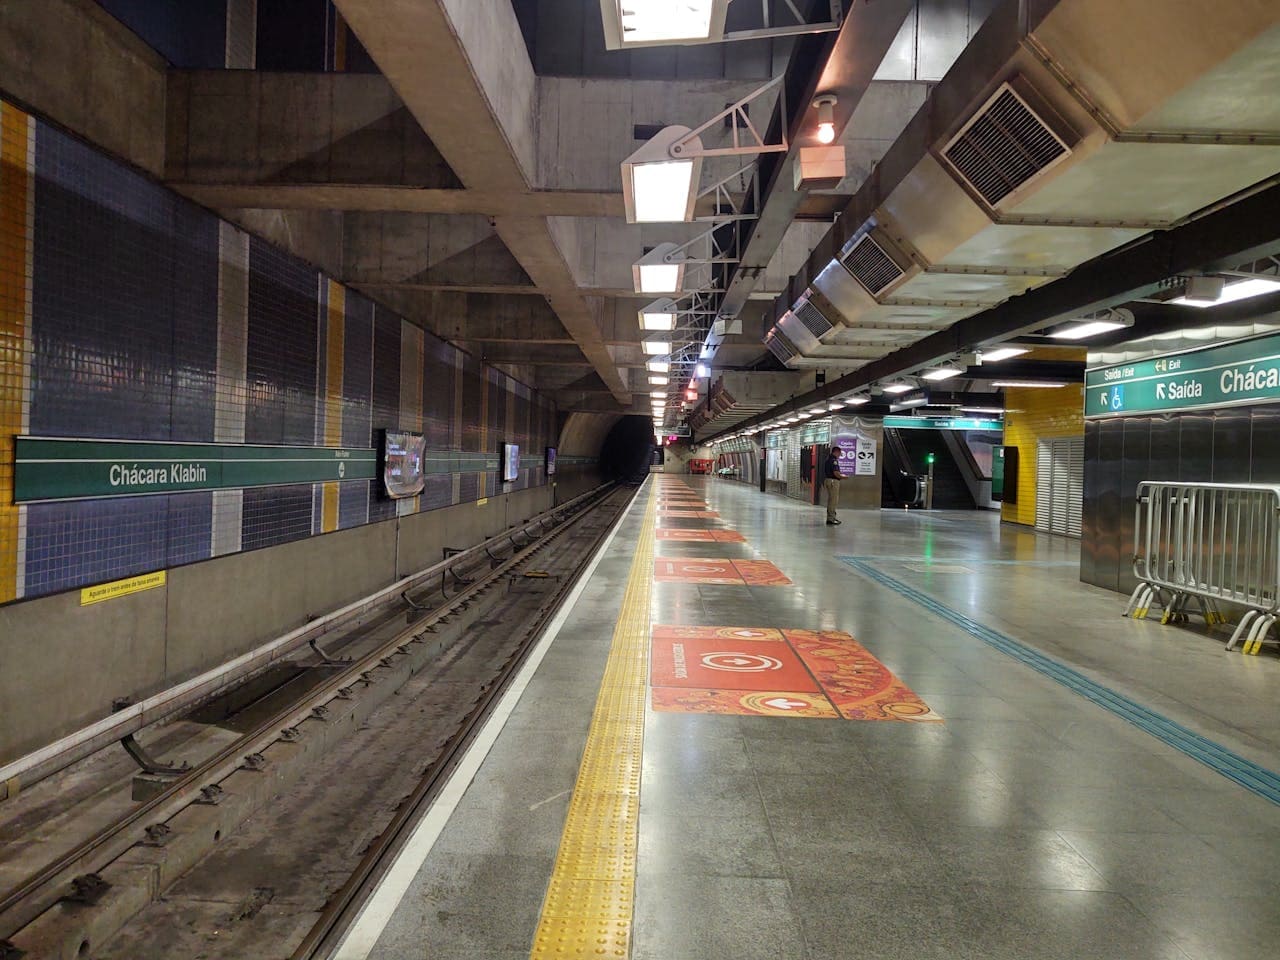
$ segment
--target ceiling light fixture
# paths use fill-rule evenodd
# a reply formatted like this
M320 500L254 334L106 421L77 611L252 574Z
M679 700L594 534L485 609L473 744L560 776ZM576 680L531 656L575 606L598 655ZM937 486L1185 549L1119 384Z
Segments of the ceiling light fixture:
M999 362L1013 357L1022 355L1028 352L1028 348L1008 347L999 347L989 351L985 350L980 351L981 363L990 363Z
M818 122L816 134L818 141L825 145L833 143L836 138L833 109L838 100L835 94L822 94L814 99L813 106L818 110Z
M684 222L692 220L701 172L701 142L686 125L667 126L622 163L622 173L626 218L629 223ZM669 151L690 137L688 144L699 153L691 157L674 158Z
M663 298L646 305L638 311L638 315L641 328L646 331L669 331L674 329L677 315L677 307L674 301L668 298Z
M952 378L961 374L963 371L957 367L946 365L926 371L922 375L923 378L930 381L940 381Z
M883 388L884 392L892 394L899 394L908 392L916 388L908 383L899 381L885 385Z
M855 395L853 396L845 397L842 402L848 406L859 406L869 403L871 398L864 395Z
M645 354L654 356L668 354L671 352L671 342L663 340L643 340L642 345Z
M1007 380L1003 381L994 381L991 386L999 388L1006 388L1010 387L1017 388L1059 388L1067 386L1066 382L1050 381L1024 380Z
M962 412L984 414L1003 415L1004 411L1003 407L969 406L962 406L958 408Z
M649 384L653 386L666 386L669 382L669 377L662 375L650 375L648 379Z
M700 378L705 378L709 377L709 370L708 366L702 363L698 363L695 367L695 377Z
M1215 299L1206 299L1202 298L1190 299L1185 295L1168 301L1166 303L1201 308L1206 308L1239 301L1280 291L1280 279L1271 279L1255 277L1228 282L1223 288L1221 294Z
M891 412L895 412L899 410L923 406L927 403L926 397L917 397L902 400L890 405Z
M1071 325L1066 326L1049 333L1049 338L1064 340L1078 340L1133 326L1134 314L1129 309L1119 308L1105 311L1073 321Z
M670 365L669 362L664 360L650 360L645 364L648 370L655 373L668 373Z
M633 281L635 292L642 294L676 294L683 290L685 271L685 258L678 244L667 242L654 247L633 264Z

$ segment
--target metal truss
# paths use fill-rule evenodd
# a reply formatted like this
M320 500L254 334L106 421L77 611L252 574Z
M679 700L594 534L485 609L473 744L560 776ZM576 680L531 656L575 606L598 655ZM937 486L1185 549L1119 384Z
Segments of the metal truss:
M734 41L781 37L827 32L838 30L843 22L843 0L829 0L827 19L814 21L802 14L793 0L783 0L780 16L775 20L770 0L760 0L761 15L759 28L725 31L723 41ZM737 0L742 7L742 0Z
M749 104L775 88L779 88L779 99L775 109L782 108L782 116L786 116L786 103L783 75L769 81L678 139L667 149L672 159L687 160L710 157L759 155L764 153L787 152L789 147L784 124L780 143L770 145L752 121L747 110ZM732 135L732 146L726 147L708 148L701 145L700 135L725 120L728 120Z

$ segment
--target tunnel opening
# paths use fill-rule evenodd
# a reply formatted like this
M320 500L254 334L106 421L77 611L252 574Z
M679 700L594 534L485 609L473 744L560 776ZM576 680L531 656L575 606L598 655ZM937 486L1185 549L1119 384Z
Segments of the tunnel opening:
M625 480L643 476L647 471L655 444L652 425L648 419L638 416L626 416L619 420L612 428L603 442L600 453L600 469L602 477L607 480Z

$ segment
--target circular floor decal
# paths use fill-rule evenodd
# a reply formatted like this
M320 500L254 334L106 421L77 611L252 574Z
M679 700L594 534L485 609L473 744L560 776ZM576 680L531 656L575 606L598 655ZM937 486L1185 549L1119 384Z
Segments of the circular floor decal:
M767 656L735 652L706 653L700 657L702 665L710 669L731 672L761 672L781 669L783 665L779 659Z

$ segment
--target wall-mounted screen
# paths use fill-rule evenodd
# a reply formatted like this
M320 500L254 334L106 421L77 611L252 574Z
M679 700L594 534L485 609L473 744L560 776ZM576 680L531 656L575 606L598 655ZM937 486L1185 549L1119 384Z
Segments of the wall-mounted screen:
M519 478L520 459L519 446L515 444L503 443L501 453L502 482L514 482Z
M555 476L556 472L557 448L553 447L547 447L545 458L545 472L547 477Z
M380 453L381 461L381 474L386 495L394 499L415 496L423 491L425 482L423 467L425 439L422 434L398 431L384 431Z

